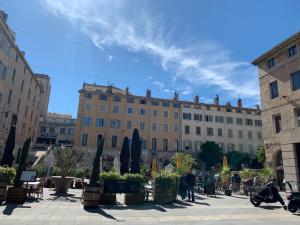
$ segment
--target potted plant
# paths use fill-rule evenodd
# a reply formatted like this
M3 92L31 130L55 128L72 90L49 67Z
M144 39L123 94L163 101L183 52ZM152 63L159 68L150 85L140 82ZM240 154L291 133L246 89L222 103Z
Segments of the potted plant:
M19 163L17 168L16 175L14 181L14 187L9 188L7 192L6 204L7 203L23 204L25 202L26 194L26 189L22 187L21 176L22 172L26 169L26 161L28 156L31 140L31 138L30 138L25 141L25 142L22 149Z
M67 194L69 188L74 179L74 177L70 177L73 173L76 168L77 165L81 160L83 156L83 152L78 149L74 148L66 148L62 147L53 149L53 153L55 158L57 167L59 167L61 172L61 176L52 176L52 178L51 178L55 185L55 193L58 194Z
M83 203L85 208L88 207L98 207L100 203L100 197L101 197L99 181L100 165L100 158L103 152L104 142L104 138L99 137L97 143L97 151L93 162L93 166L92 173L91 175L89 184L85 187L83 198Z
M14 179L16 174L16 172L15 168L11 167L1 167L0 165L0 203L1 203L6 200L7 186L9 184L13 184Z
M127 181L127 184L129 187L130 190L130 185L132 185L134 189L135 188L137 184L138 187L138 192L136 193L126 193L125 195L124 202L126 205L141 204L144 202L145 194L144 186L145 182L145 180L143 176L139 174L128 174L130 173L126 174L123 177L124 180Z
M107 182L113 182L113 181L121 179L121 177L119 173L113 172L102 172L104 173L100 173L100 192L101 190L100 204L104 205L107 204L116 204L117 202L116 198L116 194L112 192L114 191L110 189L108 193L104 193L104 183Z

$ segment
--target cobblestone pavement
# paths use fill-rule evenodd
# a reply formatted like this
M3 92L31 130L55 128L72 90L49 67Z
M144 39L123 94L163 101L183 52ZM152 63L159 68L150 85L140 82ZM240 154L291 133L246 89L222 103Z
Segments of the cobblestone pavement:
M70 194L66 197L56 197L52 192L45 188L44 199L37 202L26 202L23 206L9 205L0 205L0 225L78 225L76 224L85 225L128 224L132 225L143 224L170 224L174 225L197 224L201 224L205 225L212 224L233 225L237 224L242 225L261 225L270 224L274 225L281 224L287 225L292 224L300 224L300 214L293 214L283 210L278 204L266 205L262 205L262 207L256 208L251 205L248 198L241 196L234 196L230 197L219 195L215 197L197 196L195 203L179 201L173 204L165 205L158 205L147 203L141 206L126 206L120 203L116 206L104 206L100 208L91 210L84 210L80 201L81 190L70 190ZM118 195L118 201L122 202L122 196Z

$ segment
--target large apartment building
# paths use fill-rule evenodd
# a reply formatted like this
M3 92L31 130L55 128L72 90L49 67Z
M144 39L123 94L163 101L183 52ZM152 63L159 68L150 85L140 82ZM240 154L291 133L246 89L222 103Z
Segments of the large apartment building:
M199 103L199 97L196 96L195 102L180 101L176 92L173 99L165 99L155 98L151 96L151 91L148 89L145 96L137 96L130 93L128 89L122 90L112 86L104 86L85 83L80 91L76 130L75 135L75 145L86 149L90 151L95 148L98 135L105 137L105 147L103 157L105 162L103 162L104 167L110 167L112 162L115 158L119 159L119 154L125 135L130 139L134 128L138 128L142 139L142 161L149 164L154 154L161 165L173 155L177 151L182 150L193 154L199 152L201 144L207 140L214 141L219 144L225 151L238 150L254 154L258 146L262 143L261 136L261 121L259 109L254 109L242 108L241 103L239 107L233 107L228 103L225 107L218 104L207 104Z
M259 72L259 81L260 85L261 101L263 109L262 113L264 141L266 146L267 160L270 166L272 166L280 183L285 178L286 181L293 181L299 191L300 187L300 33L296 33L259 57L252 63L258 66Z
M16 144L15 149L20 148L28 137L31 137L33 141L36 139L37 127L40 115L47 111L50 88L49 76L45 75L37 75L33 73L25 58L25 53L21 51L16 44L15 39L15 33L11 31L6 22L7 20L7 14L0 10L0 157L4 149L8 134L11 126L16 126Z

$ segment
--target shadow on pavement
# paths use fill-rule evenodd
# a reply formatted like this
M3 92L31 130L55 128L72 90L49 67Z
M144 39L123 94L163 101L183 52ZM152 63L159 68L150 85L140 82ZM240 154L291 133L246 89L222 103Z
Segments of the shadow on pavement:
M13 212L15 208L31 208L31 206L26 206L15 204L7 204L5 208L2 213L5 215L12 215Z
M283 211L282 206L261 206L259 207L265 209L269 210L282 209Z
M54 194L50 194L48 195L53 196L52 198L48 198L45 200L57 201L55 200L63 201L78 202L81 198L82 197L78 197L73 194L68 194L60 195Z
M202 205L211 206L209 203L203 202L199 202L195 201L194 204Z
M250 199L248 197L240 196L232 195L231 197L235 198L244 199Z
M90 213L95 213L99 214L108 219L114 220L116 221L120 221L113 216L109 214L99 207L96 208L84 208L84 210Z

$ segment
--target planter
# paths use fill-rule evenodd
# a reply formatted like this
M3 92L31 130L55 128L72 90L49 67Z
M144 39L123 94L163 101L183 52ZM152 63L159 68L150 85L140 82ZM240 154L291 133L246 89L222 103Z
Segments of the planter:
M117 203L116 194L106 193L101 193L100 198L100 204L103 205L112 205Z
M66 177L54 176L51 178L55 185L55 193L58 194L67 194L68 190L70 186L73 181L74 178L72 177Z
M124 200L124 204L127 205L131 205L142 204L144 203L144 199L145 197L144 193L140 193L138 194L125 194Z
M22 187L12 187L8 189L6 199L6 203L20 204L24 204L26 197L26 189Z
M7 189L7 181L1 181L0 179L0 204L5 201L6 197Z
M226 196L231 196L232 194L232 190L228 189L227 190L226 188L224 192Z
M101 194L100 191L100 187L92 187L86 186L85 189L83 197L83 202L84 208L94 207L98 207L100 203Z
M155 203L163 204L167 204L175 202L177 198L177 193L168 193L158 192L154 192L153 197Z

